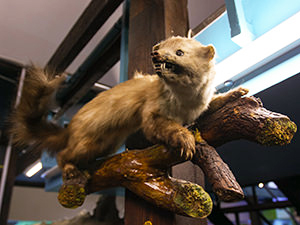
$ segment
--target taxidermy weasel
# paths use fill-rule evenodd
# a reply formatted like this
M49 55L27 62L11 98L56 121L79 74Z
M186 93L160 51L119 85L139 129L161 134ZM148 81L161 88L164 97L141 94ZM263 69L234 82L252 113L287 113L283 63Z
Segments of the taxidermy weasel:
M65 79L64 75L53 78L42 70L34 67L30 68L25 82L21 101L14 115L12 131L15 143L22 145L36 143L40 149L47 148L50 153L57 154L58 165L65 171L77 167L84 168L94 159L114 153L122 144L128 136L139 129L142 129L147 139L155 143L160 143L179 152L186 158L191 159L195 151L195 142L193 134L181 125L192 122L207 109L215 91L213 81L215 76L214 61L215 50L213 46L204 46L197 41L189 38L177 37L172 37L154 46L151 54L156 75L146 75L136 72L135 78L120 84L107 91L101 93L82 107L72 119L67 128L60 127L46 120L46 116L54 93Z

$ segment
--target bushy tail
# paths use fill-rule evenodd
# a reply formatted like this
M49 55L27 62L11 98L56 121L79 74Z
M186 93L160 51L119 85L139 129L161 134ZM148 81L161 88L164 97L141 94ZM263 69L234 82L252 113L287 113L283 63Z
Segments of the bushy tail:
M22 92L20 104L18 105L11 118L11 127L10 131L13 136L13 143L19 146L26 146L32 144L36 144L39 149L47 148L50 153L55 153L63 149L67 143L68 135L67 129L61 127L51 122L47 121L48 110L53 102L56 91L60 85L66 78L64 75L53 78L50 74L39 68L31 66L27 71Z

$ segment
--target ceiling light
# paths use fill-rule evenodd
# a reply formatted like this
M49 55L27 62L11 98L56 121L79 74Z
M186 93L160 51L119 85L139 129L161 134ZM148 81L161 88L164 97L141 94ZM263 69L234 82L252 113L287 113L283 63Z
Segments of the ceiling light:
M270 87L283 81L295 75L299 74L300 70L299 66L300 64L300 54L299 54L287 60L282 63L277 65L272 68L249 80L242 84L243 87L249 89L248 97L255 94Z
M256 39L235 53L225 59L216 65L217 77L216 75L215 84L216 86L224 83L225 81L230 80L234 77L241 77L262 66L281 55L300 45L300 29L295 29L295 25L300 23L300 11L269 31Z
M26 170L25 175L28 177L32 177L34 175L42 169L42 164L40 160L38 161L33 164Z
M264 186L264 183L259 183L258 186L261 190Z
M271 181L267 183L267 186L270 188L274 189L278 189L277 185L272 181Z
M94 85L94 87L104 90L108 90L112 88L106 85L102 84L96 82Z

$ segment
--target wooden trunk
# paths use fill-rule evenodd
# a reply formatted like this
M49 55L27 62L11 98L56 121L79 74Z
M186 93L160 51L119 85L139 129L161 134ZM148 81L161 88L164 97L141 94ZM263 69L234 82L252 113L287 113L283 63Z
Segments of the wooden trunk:
M129 54L128 77L131 78L136 70L148 73L153 73L150 54L153 45L170 36L177 35L186 36L188 29L188 23L187 0L179 0L175 1L171 0L130 0L130 7L129 32ZM185 217L177 218L178 222L176 224L174 215L171 213L154 207L145 201L137 197L132 193L128 191L126 192L125 221L126 225L144 224L146 221L150 221L154 224L158 225L185 224L190 224ZM191 164L186 164L183 167L187 174L195 174L195 166ZM190 176L190 181L194 182L204 181L203 176L199 175L197 180ZM174 169L175 176L183 178L179 171L183 170L181 165L180 169ZM200 224L198 219L196 224Z

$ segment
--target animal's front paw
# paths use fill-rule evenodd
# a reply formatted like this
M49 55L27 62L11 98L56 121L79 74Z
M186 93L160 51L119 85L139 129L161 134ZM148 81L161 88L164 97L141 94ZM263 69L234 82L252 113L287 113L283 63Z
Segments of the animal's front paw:
M170 147L180 151L180 155L186 159L191 160L195 152L195 139L191 132L190 133L187 129L183 128L178 131L173 133L169 139L170 141L169 143Z
M232 99L236 99L241 97L245 95L249 92L249 89L243 87L240 87L236 88L230 91L229 94L231 95Z

